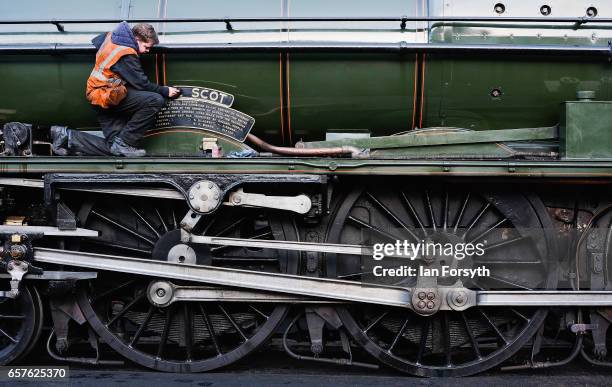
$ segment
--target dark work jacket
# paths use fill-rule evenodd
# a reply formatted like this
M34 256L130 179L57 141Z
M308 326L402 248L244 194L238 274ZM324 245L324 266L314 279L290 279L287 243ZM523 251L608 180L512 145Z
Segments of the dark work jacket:
M169 92L168 87L163 86L150 82L143 70L138 56L134 55L125 55L118 60L110 69L117 74L131 87L137 90L149 91L158 93L167 98ZM121 22L118 26L112 33L111 40L115 44L133 48L139 50L133 34L127 22ZM101 47L106 37L106 32L95 37L92 41L97 50Z

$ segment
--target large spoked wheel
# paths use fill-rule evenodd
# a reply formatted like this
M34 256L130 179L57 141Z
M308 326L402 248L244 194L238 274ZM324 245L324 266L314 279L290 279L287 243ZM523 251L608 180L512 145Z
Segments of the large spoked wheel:
M459 279L466 288L478 290L522 290L552 288L555 284L555 275L548 270L548 258L551 254L551 229L545 209L538 199L510 193L474 193L467 189L426 188L418 191L395 187L352 190L338 203L327 237L327 242L355 244L393 243L396 239L416 242L484 243L484 254L466 256L462 258L434 255L412 261L404 259L401 263L412 267L439 268L444 265L462 268L488 267L492 275L470 278L437 277L437 286L452 285ZM477 307L462 312L440 311L427 317L406 309L371 305L340 307L338 311L345 326L357 343L380 361L401 371L420 376L463 376L477 373L500 364L527 343L543 322L546 315L546 309L518 307L491 308ZM420 276L397 278L377 278L372 275L371 257L365 258L347 255L332 255L327 257L327 276L366 282L381 282L409 287L416 286Z
M0 365L6 365L11 363L26 355L32 348L40 333L42 325L42 304L38 293L35 288L31 288L26 286L22 286L18 297L14 299L6 298L0 299Z
M255 350L272 335L287 313L288 306L267 303L231 302L177 302L165 307L158 307L148 302L146 288L156 278L131 276L127 274L105 273L79 294L79 303L88 321L100 337L115 350L135 363L161 371L174 372L198 372L211 370L233 363ZM290 252L222 246L194 246L175 248L180 242L180 231L175 229L177 214L186 214L186 208L164 204L160 201L137 205L126 203L119 207L117 203L101 202L86 205L82 220L87 227L101 231L101 237L91 243L81 245L82 250L91 251L122 252L127 255L195 264L201 264L280 273L296 273L298 266L297 254ZM296 240L297 236L293 223L286 218L282 221L279 216L256 209L242 210L223 208L213 216L202 221L201 234L239 238L276 239ZM171 281L179 286L186 283Z

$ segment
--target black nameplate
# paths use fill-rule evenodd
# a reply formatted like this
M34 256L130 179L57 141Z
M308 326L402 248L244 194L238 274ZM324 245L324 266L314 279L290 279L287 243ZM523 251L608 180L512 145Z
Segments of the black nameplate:
M206 100L193 98L180 98L168 101L166 105L158 114L156 118L155 129L160 129L180 127L186 127L206 130L232 138L238 141L243 142L254 125L255 119L250 116L231 108L215 103L207 102Z
M231 107L234 101L234 95L221 91L209 88L204 87L184 86L176 86L182 91L181 97L193 98L197 98L202 100L220 104L229 107Z

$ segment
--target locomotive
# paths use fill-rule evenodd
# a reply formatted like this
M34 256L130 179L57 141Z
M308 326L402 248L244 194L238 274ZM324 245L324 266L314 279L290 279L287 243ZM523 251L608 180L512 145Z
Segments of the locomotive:
M466 376L497 367L515 369L563 366L580 356L596 366L610 367L608 328L612 320L612 190L612 64L612 7L606 1L432 0L332 1L135 1L89 2L24 0L0 6L0 70L4 75L0 103L0 121L3 125L0 164L0 247L3 289L0 300L0 365L19 363L36 345L44 345L52 358L68 363L104 364L120 356L145 367L168 372L203 372L227 366L275 342L298 360L377 368L382 364L416 376ZM96 134L99 128L83 94L95 51L89 39L123 21L153 23L160 36L160 45L142 59L150 78L161 84L182 86L184 96L168 104L167 116L145 138L146 158L52 154L48 128L56 124ZM216 111L204 127L171 112L196 106ZM238 130L228 119L246 118ZM24 123L16 134L13 122Z

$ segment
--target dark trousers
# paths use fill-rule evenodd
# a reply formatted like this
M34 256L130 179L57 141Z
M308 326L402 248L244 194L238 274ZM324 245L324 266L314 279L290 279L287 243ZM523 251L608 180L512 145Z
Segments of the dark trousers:
M69 154L81 156L85 155L88 156L104 156L111 155L109 146L104 138L88 133L76 130L70 130L69 135L68 144Z
M138 146L146 131L151 129L155 120L155 116L165 104L165 98L161 95L154 92L142 91L129 88L127 95L118 105L105 109L96 107L99 122L109 148L115 137L119 136L126 144L136 147Z

